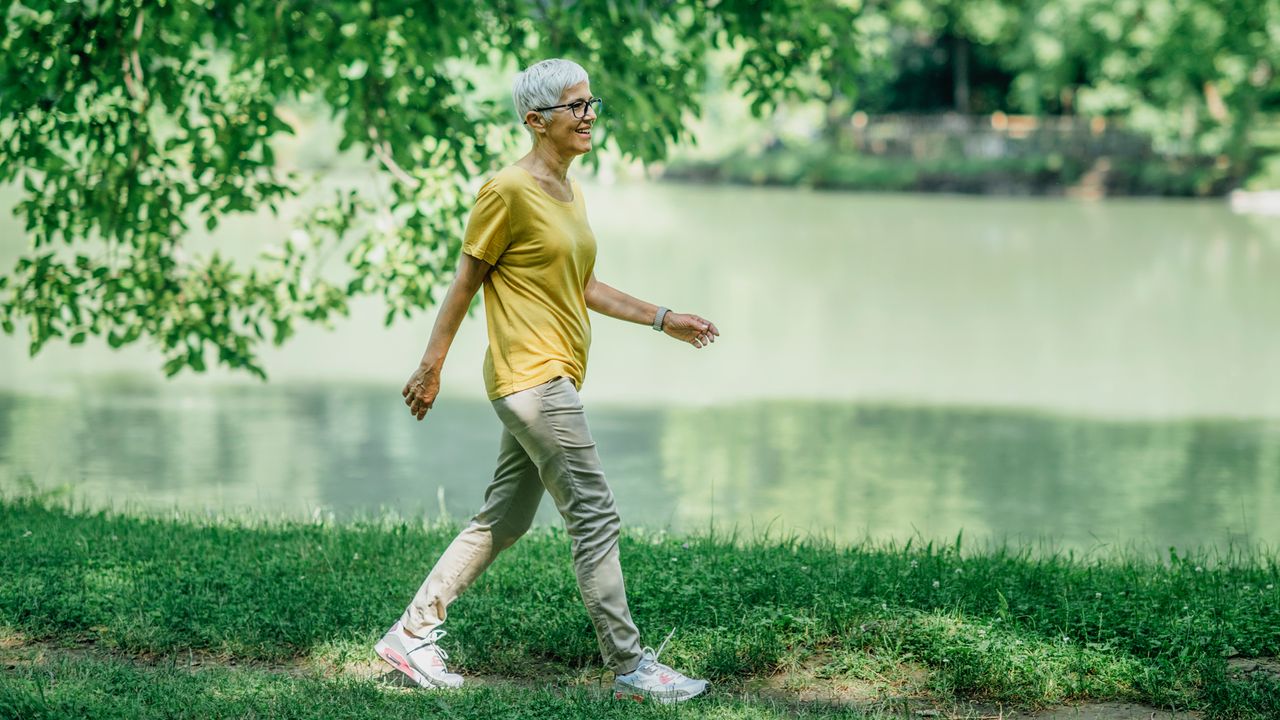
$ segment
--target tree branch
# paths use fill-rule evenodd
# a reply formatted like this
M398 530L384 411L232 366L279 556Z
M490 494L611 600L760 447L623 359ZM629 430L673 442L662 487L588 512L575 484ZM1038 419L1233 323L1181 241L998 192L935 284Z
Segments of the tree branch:
M398 180L413 189L418 189L421 183L399 166L394 159L386 142L380 139L376 128L369 126L369 133L371 144L371 149L391 174Z
M149 102L149 96L143 83L143 75L138 52L138 45L140 41L144 17L143 13L139 12L134 26L133 35L135 42L131 50L123 58L124 82L130 95L141 102L145 107Z

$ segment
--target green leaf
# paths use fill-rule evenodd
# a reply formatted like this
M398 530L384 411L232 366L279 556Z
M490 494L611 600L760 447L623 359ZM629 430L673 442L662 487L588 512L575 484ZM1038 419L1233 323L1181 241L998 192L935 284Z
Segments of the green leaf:
M185 358L181 356L170 359L164 363L163 370L166 377L171 377L178 373L185 364Z

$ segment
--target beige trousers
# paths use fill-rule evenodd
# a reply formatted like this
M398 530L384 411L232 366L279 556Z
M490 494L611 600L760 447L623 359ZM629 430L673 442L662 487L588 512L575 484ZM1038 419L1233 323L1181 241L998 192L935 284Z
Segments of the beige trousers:
M580 594L593 624L605 665L620 675L636 669L642 656L638 631L630 616L618 554L619 518L587 422L579 394L570 378L558 377L548 382L491 401L504 427L496 471L485 493L484 505L442 554L400 619L411 633L422 637L445 621L447 608L503 550L515 543L530 527L545 488L550 493L565 522Z

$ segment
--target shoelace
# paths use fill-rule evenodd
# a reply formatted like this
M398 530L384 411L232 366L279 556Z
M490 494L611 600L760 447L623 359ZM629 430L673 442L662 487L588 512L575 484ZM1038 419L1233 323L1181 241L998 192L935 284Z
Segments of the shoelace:
M658 664L658 659L668 642L675 632L674 626L655 652L652 647L644 647L642 651L642 656L641 667L651 667Z
M423 638L424 642L416 647L408 651L410 654L429 646L435 646L435 650L442 660L448 660L448 655L442 648L437 645L438 640L448 633L442 629L434 629L428 633L428 635Z

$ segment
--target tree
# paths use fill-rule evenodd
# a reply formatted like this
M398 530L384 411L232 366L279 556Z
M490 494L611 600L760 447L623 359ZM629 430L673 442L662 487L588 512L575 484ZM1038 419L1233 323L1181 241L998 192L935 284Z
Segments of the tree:
M1019 73L1014 85L1015 103L1027 111L1038 112L1059 108L1064 94L1074 98L1074 110L1080 114L1122 118L1134 129L1150 135L1159 150L1178 155L1222 155L1235 178L1246 170L1250 149L1249 131L1263 107L1280 105L1280 89L1274 79L1280 63L1280 0L1122 0L1041 0L1028 7L1019 42L1008 50L1009 64Z
M869 3L858 21L864 39L864 59L858 78L864 100L858 107L870 113L953 111L963 113L1007 110L1006 97L1013 74L1004 66L1001 51L1015 42L1019 22L1024 13L1022 0L883 0Z
M167 375L216 363L266 377L255 355L267 338L279 345L304 321L328 324L358 295L378 295L386 301L386 323L430 306L452 271L469 202L468 180L491 170L516 123L507 98L481 97L466 70L478 66L523 67L543 57L570 56L590 70L594 90L620 109L601 124L601 144L648 163L660 159L671 144L686 138L685 113L698 111L707 52L728 45L742 50L732 81L752 98L755 112L800 93L797 71L827 67L852 95L856 3L839 0L666 0L521 0L413 2L409 0L26 0L8 0L0 19L0 184L20 180L25 195L14 212L24 215L30 246L0 283L0 323L7 334L26 321L32 356L55 337L77 345L90 335L104 336L113 347L149 339L160 345ZM344 127L340 148L358 146L393 183L385 204L348 190L302 214L297 229L255 263L236 263L216 251L203 256L183 249L192 214L211 231L226 216L278 205L300 193L300 177L277 170L269 141L293 130L277 111L282 103L306 96L321 97ZM341 256L345 267L328 267L325 259Z
M870 0L858 19L866 55L858 79L865 100L860 107L871 112L998 109L1038 114L1074 114L1115 118L1151 138L1157 149L1167 155L1222 157L1224 175L1237 179L1248 170L1254 148L1250 134L1262 112L1280 108L1280 0L961 0Z

